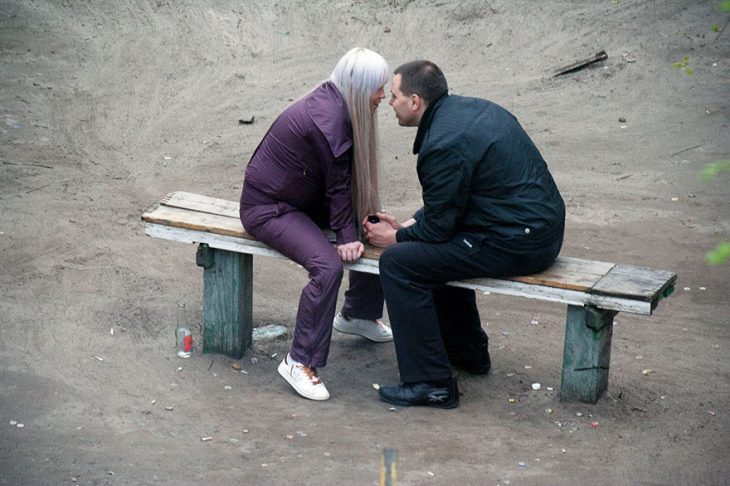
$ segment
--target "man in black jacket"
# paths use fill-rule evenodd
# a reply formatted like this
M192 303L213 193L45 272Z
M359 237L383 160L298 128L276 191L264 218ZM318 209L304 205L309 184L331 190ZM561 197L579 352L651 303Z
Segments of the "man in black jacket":
M378 213L380 223L364 222L365 233L371 244L387 248L380 258L380 276L393 332L401 381L400 385L379 387L379 396L387 402L402 406L417 405L451 408L458 406L459 395L457 381L452 372L452 365L474 374L486 374L491 365L488 349L488 338L481 325L473 290L445 286L445 282L480 277L498 278L536 273L550 266L559 253L563 240L565 205L542 156L514 116L497 104L481 99L449 95L445 77L436 65L428 61L415 61L398 67L392 80L390 101L401 126L418 126L413 152L418 155L417 170L425 206L402 225L387 213Z

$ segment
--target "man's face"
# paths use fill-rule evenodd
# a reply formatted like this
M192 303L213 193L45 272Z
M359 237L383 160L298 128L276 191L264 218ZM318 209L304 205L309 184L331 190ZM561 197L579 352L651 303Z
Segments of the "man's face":
M419 121L416 110L414 110L414 100L409 96L404 95L400 89L401 81L401 74L396 74L392 80L390 90L391 96L389 102L390 105L393 109L400 125L403 126L418 126Z

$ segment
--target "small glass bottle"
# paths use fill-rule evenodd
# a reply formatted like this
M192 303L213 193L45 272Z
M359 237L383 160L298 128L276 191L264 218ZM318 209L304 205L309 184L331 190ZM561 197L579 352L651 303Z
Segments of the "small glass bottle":
M176 330L177 356L181 358L187 358L191 356L193 340L191 331L187 324L185 303L178 303L177 307L176 322Z

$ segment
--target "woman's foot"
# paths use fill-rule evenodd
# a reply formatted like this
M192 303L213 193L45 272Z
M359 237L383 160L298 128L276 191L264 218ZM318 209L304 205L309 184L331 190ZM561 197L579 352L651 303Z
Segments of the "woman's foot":
M333 325L336 330L342 333L356 335L360 336L375 342L387 342L393 340L392 330L380 320L371 320L352 318L347 317L340 313L334 319Z
M300 395L308 399L321 401L330 399L329 393L319 377L316 368L307 366L294 360L288 353L278 368L278 372Z

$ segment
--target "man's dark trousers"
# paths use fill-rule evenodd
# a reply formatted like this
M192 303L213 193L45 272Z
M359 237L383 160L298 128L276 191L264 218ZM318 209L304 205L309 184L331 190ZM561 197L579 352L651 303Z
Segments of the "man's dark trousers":
M401 381L405 383L441 380L453 376L447 350L453 352L484 341L488 338L482 329L473 290L444 286L447 282L471 278L489 277L498 278L536 273L550 266L560 251L562 238L544 247L535 249L507 248L471 233L460 233L444 243L402 242L386 249L379 259L380 277L392 328Z

